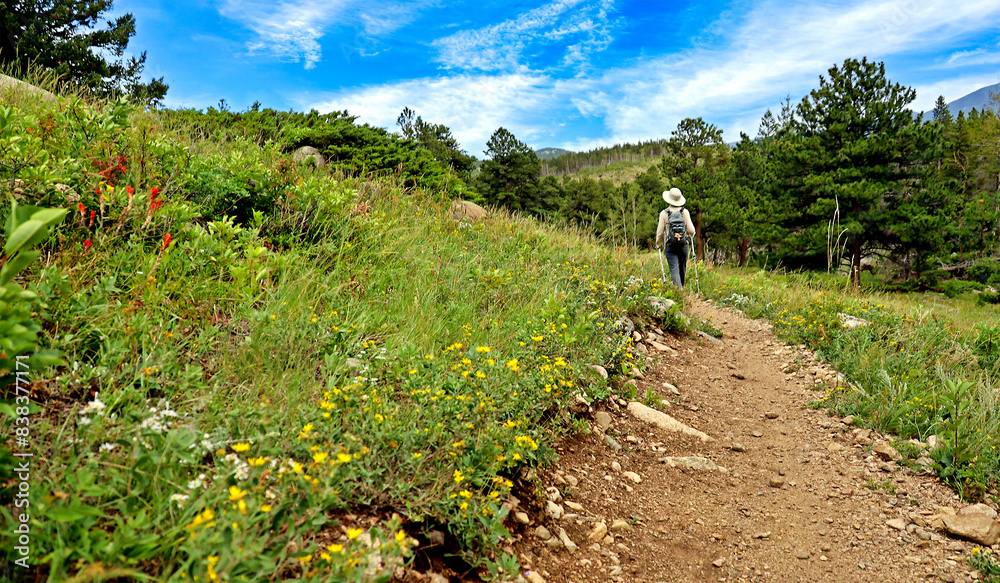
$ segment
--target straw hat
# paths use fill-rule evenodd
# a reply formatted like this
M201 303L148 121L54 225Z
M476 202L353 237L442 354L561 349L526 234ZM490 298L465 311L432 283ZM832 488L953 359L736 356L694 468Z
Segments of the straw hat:
M664 191L662 195L664 200L671 206L681 207L685 204L686 200L679 189L675 187L670 189L669 191Z

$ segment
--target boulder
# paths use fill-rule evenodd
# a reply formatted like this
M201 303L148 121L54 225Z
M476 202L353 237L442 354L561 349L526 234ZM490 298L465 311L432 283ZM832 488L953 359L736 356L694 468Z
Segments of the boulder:
M976 513L968 514L947 515L943 516L944 530L953 536L970 540L985 546L991 546L1000 541L1000 523L985 515Z
M666 315L668 311L676 305L675 301L669 299L656 296L650 296L645 299L653 309L653 315L657 318L662 318Z
M325 158L316 147L309 146L303 146L292 152L292 159L296 164L311 163L317 168L323 167L325 164Z
M489 214L484 208L470 201L460 200L455 200L451 206L450 211L454 219L459 220L477 220L486 218Z

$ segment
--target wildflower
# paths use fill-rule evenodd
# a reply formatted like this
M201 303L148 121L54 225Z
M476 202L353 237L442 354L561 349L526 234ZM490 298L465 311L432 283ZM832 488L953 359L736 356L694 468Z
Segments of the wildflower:
M85 251L89 251L92 245L92 242L88 239L89 240L85 240L83 244Z
M420 452L416 452L412 455L415 459L419 459L423 454Z
M91 211L90 216L90 218L88 226L93 226L93 224L95 220L96 215L96 211Z
M506 364L507 367L511 370L515 372L519 372L519 364L518 359L510 359Z
M105 442L99 447L99 451L103 452L106 451L111 451L115 449L116 445L112 443L108 442Z
M363 533L363 529L354 528L348 529L347 533L348 539L353 540L359 537Z
M260 510L263 512L269 512L272 510L272 506L267 504L263 504L265 505L261 505Z
M85 217L86 213L86 209L85 205L81 202L79 202L78 205L78 209L82 218Z
M234 501L241 500L245 496L247 492L243 490L236 486L229 486L229 500Z
M314 454L313 459L315 463L320 464L324 462L328 456L328 454L323 452L319 452L319 453Z
M464 480L465 476L464 475L460 470L456 469L453 474L453 478L456 483L460 483Z
M490 348L486 346L478 346L476 349L478 353L486 353L490 352Z
M331 552L335 553L339 553L343 551L343 545L339 544L332 544L327 547Z
M189 499L189 495L185 494L174 494L170 497L170 501L177 503L179 507L184 507L184 503Z
M250 449L250 444L241 442L233 445L232 449L236 452L241 453L246 451Z
M338 460L343 463L347 463L351 461L352 458L350 454L344 453L342 452L337 455Z
M170 246L172 239L172 237L170 233L168 233L164 235L163 242L163 250L165 250Z

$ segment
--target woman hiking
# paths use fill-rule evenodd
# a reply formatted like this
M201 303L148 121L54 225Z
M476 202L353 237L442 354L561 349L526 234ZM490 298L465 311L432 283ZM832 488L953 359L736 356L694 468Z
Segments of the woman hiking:
M655 241L655 248L662 251L663 255L667 262L673 284L680 289L684 288L689 245L689 239L695 235L695 229L687 209L683 208L686 200L678 188L672 188L668 191L664 191L662 196L669 206L660 212Z

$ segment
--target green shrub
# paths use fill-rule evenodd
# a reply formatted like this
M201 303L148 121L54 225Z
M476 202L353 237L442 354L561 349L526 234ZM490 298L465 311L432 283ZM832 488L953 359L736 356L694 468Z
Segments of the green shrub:
M974 281L952 280L944 281L940 286L940 291L950 298L954 298L962 294L982 290L985 284Z
M995 279L1000 276L1000 262L995 258L982 258L975 261L966 271L966 276L971 280L983 284L988 283L991 279Z

